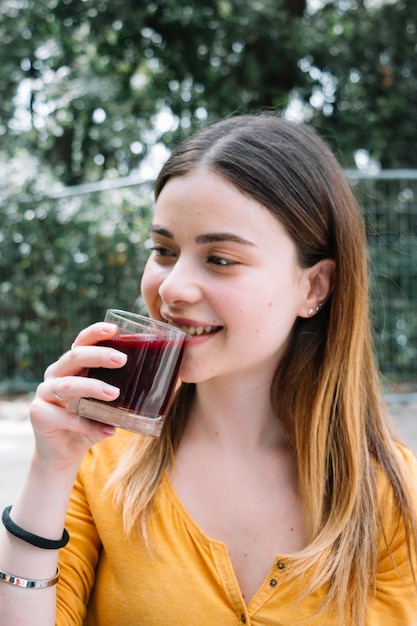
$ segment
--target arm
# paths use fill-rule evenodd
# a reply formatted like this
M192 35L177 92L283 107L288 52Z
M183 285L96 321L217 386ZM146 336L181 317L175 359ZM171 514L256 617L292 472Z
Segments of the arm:
M57 540L62 537L68 503L76 473L83 456L92 445L114 433L113 427L80 418L73 412L80 397L92 397L103 400L112 400L118 396L119 390L100 381L85 377L86 369L90 367L120 368L125 362L125 355L108 348L92 345L114 334L115 326L99 322L81 332L74 343L74 347L46 370L44 382L39 385L35 398L31 406L30 415L35 435L35 448L27 477L21 492L13 505L10 515L14 523L29 532L48 539ZM36 623L45 626L55 626L56 603L54 586L43 589L22 588L0 580L0 613L3 626L28 626ZM35 547L11 534L1 524L0 531L0 570L14 576L34 580L53 579L57 568L58 551ZM58 376L57 390L62 401L54 395L52 385Z
M406 544L406 535L403 521L399 519L397 507L391 486L385 476L380 471L380 496L382 523L389 548L389 552L381 537L376 584L376 595L371 604L366 626L376 626L388 624L395 626L415 626L417 622L417 580L413 580L413 570L417 576L417 546L412 546L410 562ZM403 446L398 446L399 450L409 474L414 504L417 511L417 460L412 451Z

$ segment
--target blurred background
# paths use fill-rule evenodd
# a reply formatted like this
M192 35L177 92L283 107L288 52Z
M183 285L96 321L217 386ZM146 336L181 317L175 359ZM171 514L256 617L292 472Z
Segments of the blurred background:
M291 119L308 122L330 143L364 206L371 261L371 299L376 353L387 392L417 392L417 3L413 0L152 0L125 0L119 3L101 0L2 0L0 4L0 301L0 397L30 392L41 379L46 366L68 347L80 328L101 318L109 305L143 311L139 287L147 252L146 243L153 202L151 181L175 144L201 126L230 114L272 109Z

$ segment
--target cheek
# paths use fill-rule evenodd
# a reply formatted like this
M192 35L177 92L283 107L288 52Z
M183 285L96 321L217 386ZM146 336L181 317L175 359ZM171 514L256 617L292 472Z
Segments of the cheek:
M141 293L148 310L151 315L155 315L156 311L155 310L156 304L159 299L159 287L161 283L161 278L157 272L153 271L152 267L149 260L145 267L141 282Z

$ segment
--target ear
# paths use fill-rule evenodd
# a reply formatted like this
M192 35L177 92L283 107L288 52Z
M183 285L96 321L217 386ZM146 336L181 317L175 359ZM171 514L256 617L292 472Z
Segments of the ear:
M306 297L302 306L298 313L300 317L308 318L311 317L320 311L330 294L334 285L336 270L335 259L327 258L329 259L323 259L313 266L305 269L306 288L307 292Z

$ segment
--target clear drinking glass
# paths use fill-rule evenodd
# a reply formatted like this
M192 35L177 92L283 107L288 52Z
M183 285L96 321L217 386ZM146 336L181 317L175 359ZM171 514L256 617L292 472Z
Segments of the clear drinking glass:
M128 355L127 363L123 367L114 369L100 368L89 368L88 377L99 379L120 388L120 395L116 400L109 402L88 398L81 398L77 406L77 413L81 416L136 432L156 437L160 435L165 415L168 408L177 382L179 369L188 339L188 334L173 326L138 314L110 308L106 313L105 321L117 324L117 333L110 339L96 344L114 348Z

